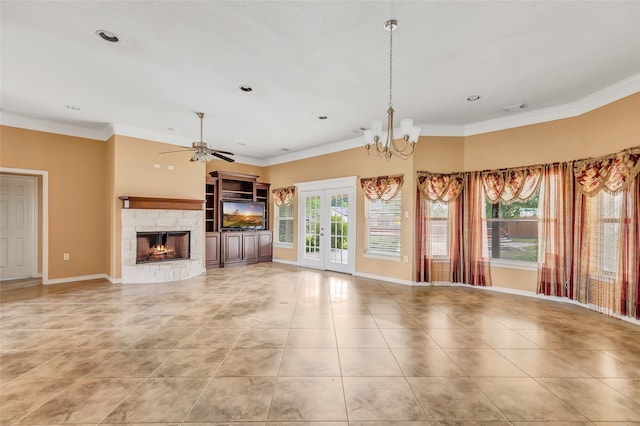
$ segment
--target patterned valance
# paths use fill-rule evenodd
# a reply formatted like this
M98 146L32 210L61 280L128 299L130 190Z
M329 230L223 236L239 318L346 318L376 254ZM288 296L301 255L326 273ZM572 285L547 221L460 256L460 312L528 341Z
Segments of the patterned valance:
M499 201L508 204L517 200L526 201L534 195L540 183L542 172L542 167L528 167L515 169L488 171L482 173L482 181L486 197L490 202L495 203Z
M279 188L272 190L275 205L279 207L284 205L285 206L290 205L293 201L295 194L295 186L291 186L289 187Z
M577 188L586 196L594 196L603 189L612 193L617 192L625 188L633 180L640 170L640 147L634 147L615 154L597 158L578 161L574 162L574 173L578 184Z
M381 176L365 178L360 179L361 186L367 199L374 201L380 200L386 202L392 200L397 194L404 182L404 178L403 175L396 175L392 176Z
M439 201L449 203L453 201L459 196L462 191L463 185L463 175L458 173L456 174L444 174L424 172L420 172L421 174L418 178L418 187L424 196L431 201Z

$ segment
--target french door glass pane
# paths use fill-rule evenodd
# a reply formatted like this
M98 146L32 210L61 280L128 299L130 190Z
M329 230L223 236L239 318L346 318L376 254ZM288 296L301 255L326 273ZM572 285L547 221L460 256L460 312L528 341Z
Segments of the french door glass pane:
M348 263L348 194L333 194L330 199L331 211L331 235L331 251L330 262L347 265Z
M304 255L305 259L316 260L320 261L320 233L321 229L320 218L320 196L307 196L305 200L305 250Z

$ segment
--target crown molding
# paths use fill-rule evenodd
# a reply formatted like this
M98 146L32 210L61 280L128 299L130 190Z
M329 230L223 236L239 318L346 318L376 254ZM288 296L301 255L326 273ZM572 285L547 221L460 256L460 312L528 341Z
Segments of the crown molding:
M640 92L640 72L630 77L613 84L603 89L582 98L576 101L562 105L541 109L501 118L468 124L464 126L464 136L469 136L546 122L578 116L639 92Z
M282 163L300 160L304 159L333 153L345 150L364 146L363 135L355 138L349 139L344 141L336 142L304 150L269 158L264 161L264 166L269 166Z
M189 141L185 138L177 135L153 131L121 123L113 123L114 135L129 137L142 139L156 142L165 143L187 147L191 147L191 141Z
M93 123L94 127L83 126L47 119L30 117L23 115L5 111L0 111L0 123L5 126L57 134L104 141L108 140L114 133L114 129L112 123Z
M439 136L464 137L573 117L586 113L623 98L640 92L640 72L578 100L567 104L511 115L501 118L461 125L415 124L422 129L421 136ZM7 126L105 141L114 135L132 137L181 146L189 147L191 142L177 135L151 131L120 123L91 123L94 127L79 125L41 118L35 118L4 111L0 111L0 124ZM262 159L251 157L237 156L236 161L246 164L264 167L332 153L364 146L363 135L353 138L299 151Z
M465 135L465 125L448 125L426 124L419 124L415 125L422 129L420 136L428 136L459 137Z
M271 157L264 161L259 165L267 166L305 159L321 155L329 154L350 149L365 147L365 142L362 135L357 137L346 140L320 146L287 154ZM422 129L420 136L464 136L464 126L456 125L415 124ZM401 128L396 128L393 132L400 134Z

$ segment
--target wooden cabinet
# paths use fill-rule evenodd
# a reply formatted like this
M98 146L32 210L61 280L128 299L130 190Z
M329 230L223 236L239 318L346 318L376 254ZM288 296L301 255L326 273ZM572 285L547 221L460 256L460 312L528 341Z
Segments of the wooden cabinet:
M268 230L252 231L221 231L222 214L220 212L220 202L226 200L242 200L256 202L265 202L265 225L269 227L269 194L270 184L256 181L259 176L232 172L212 171L206 179L206 214L205 218L206 236L206 267L210 268L270 261L272 260L272 231Z
M222 267L240 264L246 264L270 261L272 260L272 231L268 230L263 231L229 232L222 232L221 237L222 241L221 246L221 265Z
M224 232L222 235L222 266L229 264L241 262L243 261L243 240L242 233L238 232Z
M220 232L207 232L205 238L205 265L207 269L216 268L220 266Z
M272 261L272 254L273 238L272 231L258 231L257 234L257 256L260 261Z

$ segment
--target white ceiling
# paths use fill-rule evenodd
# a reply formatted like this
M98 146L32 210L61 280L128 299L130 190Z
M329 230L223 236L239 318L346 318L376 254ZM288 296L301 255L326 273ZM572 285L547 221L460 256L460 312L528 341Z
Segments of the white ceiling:
M1 1L1 107L4 116L90 130L111 132L186 145L200 137L196 111L206 111L204 138L214 148L228 150L255 164L289 158L296 153L320 152L362 143L360 128L385 119L388 100L388 32L382 28L386 19L397 18L401 24L394 34L394 104L397 118L410 117L423 127L423 135L512 118L514 114L527 114L573 103L622 81L640 82L640 1L148 1ZM94 34L99 28L116 33L122 42L108 44ZM502 107L526 102L527 108L507 114ZM251 85L252 93L240 92L239 85ZM477 102L466 101L469 95L481 95ZM78 111L69 110L67 104L82 108Z

